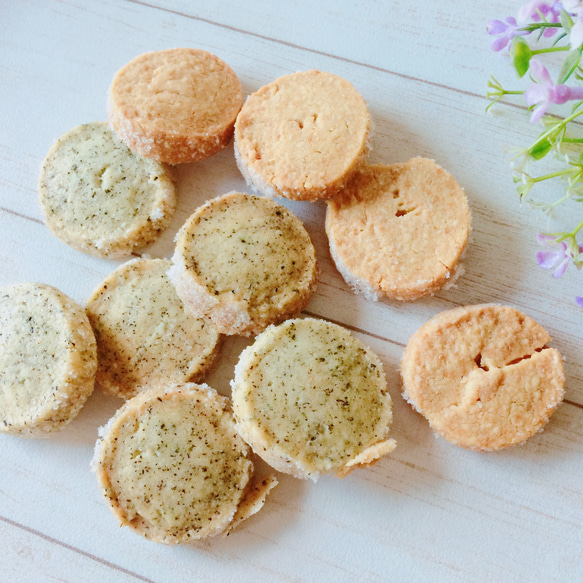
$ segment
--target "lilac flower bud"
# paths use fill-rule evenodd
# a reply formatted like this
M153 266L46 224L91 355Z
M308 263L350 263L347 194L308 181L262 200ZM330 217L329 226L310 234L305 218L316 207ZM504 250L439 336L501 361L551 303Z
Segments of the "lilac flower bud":
M539 121L546 112L551 103L562 104L570 100L576 100L583 99L583 87L569 87L565 85L555 85L552 81L549 73L542 63L536 59L531 59L530 64L530 69L532 76L536 82L531 84L527 89L525 93L525 100L529 106L537 105L533 110L530 120L532 124Z
M488 34L499 37L492 42L491 46L492 50L498 52L508 45L514 36L523 36L530 33L527 31L519 31L516 19L512 17L508 17L503 20L491 20L487 25L487 30Z
M528 20L532 20L538 23L541 19L540 15L542 14L548 22L556 23L560 21L561 1L548 2L537 0L532 0L521 7L518 13L518 20L523 22Z
M551 248L537 252L536 256L538 265L544 269L554 269L552 274L554 278L560 278L564 273L568 265L575 257L573 250L569 248L564 241L558 242L554 236L538 234L537 238L541 244ZM576 252L580 253L583 251L583 247L575 245Z
M556 23L560 22L560 18L562 3L560 0L556 0L553 2L546 2L539 0L533 0L522 6L518 13L518 21L523 22L531 20L535 22L541 21L541 14L548 23ZM557 31L555 27L544 28L543 36L547 38L555 35Z
M498 35L504 33L507 29L509 25L499 20L490 20L487 25L487 30L488 34L493 35Z

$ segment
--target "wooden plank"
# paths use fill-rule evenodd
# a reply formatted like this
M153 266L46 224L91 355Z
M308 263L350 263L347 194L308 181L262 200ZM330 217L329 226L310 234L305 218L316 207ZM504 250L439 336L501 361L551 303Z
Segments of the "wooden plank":
M270 42L300 49L367 67L371 76L388 72L404 78L422 79L429 85L453 88L475 95L485 95L487 81L484 71L491 67L493 73L500 69L498 56L486 50L492 40L486 33L487 21L516 15L519 6L500 1L480 3L470 7L462 0L454 0L444 3L439 0L428 0L420 4L367 0L363 2L341 3L330 0L315 2L304 0L292 2L261 0L250 3L228 1L215 5L204 3L192 3L187 0L164 0L153 3L167 11L210 24L217 24ZM499 79L512 81L513 77L501 70Z
M473 236L464 263L466 271L455 287L418 302L369 301L353 295L332 265L323 228L325 203L284 203L302 218L316 245L321 271L320 286L305 313L347 325L379 354L385 365L395 408L394 436L399 444L392 456L343 480L325 477L315 485L284 476L263 511L226 539L211 540L197 548L156 546L117 526L101 498L89 466L98 427L106 422L121 402L96 392L68 430L48 440L32 441L3 436L0 451L0 539L6 551L0 562L14 580L35 581L56 577L59 563L68 565L60 576L63 581L127 580L174 581L355 581L411 580L416 581L575 581L583 575L582 445L583 389L581 314L572 297L581 291L580 274L571 269L559 282L537 267L535 234L548 224L519 204L511 178L505 148L536 136L522 109L506 105L485 116L484 89L488 74L500 61L489 52L484 21L508 13L506 2L477 5L429 2L416 8L396 2L240 3L132 2L41 2L33 0L2 6L0 24L1 111L9 112L0 135L0 284L34 279L55 285L83 304L95 286L121 262L95 259L71 249L50 234L43 224L35 190L39 166L51 143L74 125L105 117L105 93L116 70L139 53L174 46L195 46L215 52L235 68L248 94L281 74L316 67L342 75L353 83L369 103L375 122L371 161L389 163L420 155L433 158L451 172L466 189L473 213ZM568 379L568 402L559 408L546 430L521 447L487 455L464 451L434 437L428 424L400 398L399 360L410 335L433 314L454 306L491 301L515 305L545 325L564 356ZM179 207L170 229L147 251L154 256L171 256L175 231L196 207L210 197L232 190L248 190L238 172L231 147L208 161L179 167ZM235 362L247 339L227 339L218 367L207 381L227 396Z
M2 518L0 522L0 542L4 551L0 556L0 565L5 580L17 582L26 581L45 581L52 580L64 583L97 583L114 580L123 583L152 583L152 580L124 570L118 566L110 563L95 555L81 552L77 548L66 545L60 541L46 536L40 532L29 529L19 524Z

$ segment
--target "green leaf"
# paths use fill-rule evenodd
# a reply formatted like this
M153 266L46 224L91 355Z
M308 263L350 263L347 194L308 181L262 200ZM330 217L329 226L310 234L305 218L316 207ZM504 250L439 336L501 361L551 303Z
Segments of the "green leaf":
M563 29L568 33L571 29L573 25L573 21L571 17L565 9L561 9L560 19L560 23Z
M564 32L562 32L556 37L552 44L553 47L558 46L561 40L562 40L567 37L568 37L568 34Z
M516 188L517 192L521 198L523 198L527 195L531 188L532 187L528 184L520 183Z
M550 140L546 139L541 142L536 144L529 152L530 157L536 160L540 160L546 156L552 148L552 144L551 144Z
M512 43L510 52L513 64L519 77L523 77L529 69L529 65L532 54L531 48L525 40L521 37L515 36Z
M579 65L581 58L582 52L581 48L574 50L570 51L564 61L559 74L558 80L558 84L564 84L574 72Z

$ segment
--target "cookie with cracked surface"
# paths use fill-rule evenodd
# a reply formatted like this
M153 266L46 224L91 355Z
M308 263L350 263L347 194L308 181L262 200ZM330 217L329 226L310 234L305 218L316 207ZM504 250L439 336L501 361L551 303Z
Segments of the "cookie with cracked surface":
M95 339L83 308L59 290L46 284L27 282L0 287L0 432L25 437L47 437L50 433L60 430L76 417L93 390L97 361Z
M221 342L221 336L209 319L196 318L188 313L166 274L171 265L171 261L162 259L140 259L130 261L122 265L106 278L95 290L86 304L86 311L97 341L98 365L96 380L97 386L116 396L127 399L155 384L201 380L215 361Z
M464 191L451 175L429 159L415 158L403 164L373 165L364 168L344 191L327 202L326 227L331 254L338 270L351 288L371 300L376 300L383 296L393 299L407 301L433 294L454 281L461 273L460 258L467 245L471 227L470 209Z
M269 491L278 483L272 475L257 483L253 482L254 467L248 447L236 432L229 400L206 385L186 383L154 387L127 401L100 432L92 463L102 494L121 526L126 526L147 539L164 544L194 543L205 538L228 533L243 520L255 513L261 508Z
M222 60L214 54L199 49L187 48L175 48L140 55L121 68L114 77L108 93L108 116L113 128L130 148L144 157L174 165L208 158L226 147L232 137L235 120L242 104L242 90L240 82L233 70Z
M547 347L550 338L547 332L531 318L510 307L490 304L456 308L440 313L424 324L411 338L402 356L401 371L405 398L428 420L433 430L452 443L468 449L490 451L521 443L543 428L563 398L565 377L561 356L556 349Z
M310 70L281 77L249 96L237 118L235 129L235 153L238 166L248 184L262 194L269 196L280 196L297 200L314 200L331 197L344 187L363 163L366 155L370 124L370 115L365 101L351 83L339 76L316 70Z
M54 235L77 250L99 257L114 258L127 257L133 252L154 242L170 222L176 206L175 187L170 167L145 159L131 152L105 122L93 122L78 126L61 136L51 148L42 166L39 181L39 196L46 225Z
M243 351L236 367L232 387L233 406L238 431L255 452L274 468L297 477L315 480L322 474L333 473L342 478L356 468L372 464L395 448L395 441L387 436L392 418L392 403L381 362L375 354L343 327L321 320L308 318L288 320L277 326L272 326L256 338L254 343Z
M233 192L211 200L197 209L179 231L169 276L185 306L197 317L209 316L220 332L229 335L253 335L265 329L268 325L280 322L301 312L311 297L317 283L317 267L315 250L308 234L299 218L283 206L268 198Z

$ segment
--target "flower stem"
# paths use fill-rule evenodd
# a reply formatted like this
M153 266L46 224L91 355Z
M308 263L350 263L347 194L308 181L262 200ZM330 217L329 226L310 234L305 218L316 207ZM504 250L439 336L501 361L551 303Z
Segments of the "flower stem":
M531 146L528 150L532 150L536 146L545 140L549 138L556 132L560 131L560 128L564 128L570 121L572 121L581 115L583 115L583 110L575 112L569 116L563 119L560 123L546 131L541 134L538 138Z
M532 23L526 26L518 28L517 30L520 31L532 32L539 29L554 28L561 28L563 24L559 23L542 22L538 23Z
M526 92L523 90L505 90L500 83L496 80L494 76L492 75L488 83L488 87L494 91L487 91L487 98L492 100L486 108L486 112L495 104L502 99L505 95L521 95Z
M559 233L553 233L552 236L554 236L557 243L560 243L568 239L575 241L576 236L583 228L583 220L570 232L566 233L567 232Z
M532 50L531 53L533 56L535 55L553 52L567 51L571 50L569 46L563 46L561 47L552 47L541 49Z
M575 237L583 228L583 221L581 221L575 228L572 232L573 237Z
M535 183L550 179L561 176L570 175L568 174L573 174L573 169L569 168L563 170L552 173L551 173L534 178L532 178L532 182Z
M547 214L550 214L551 211L565 202L571 198L571 195L568 190L567 193L562 197L558 199L552 203L548 204L547 210Z

